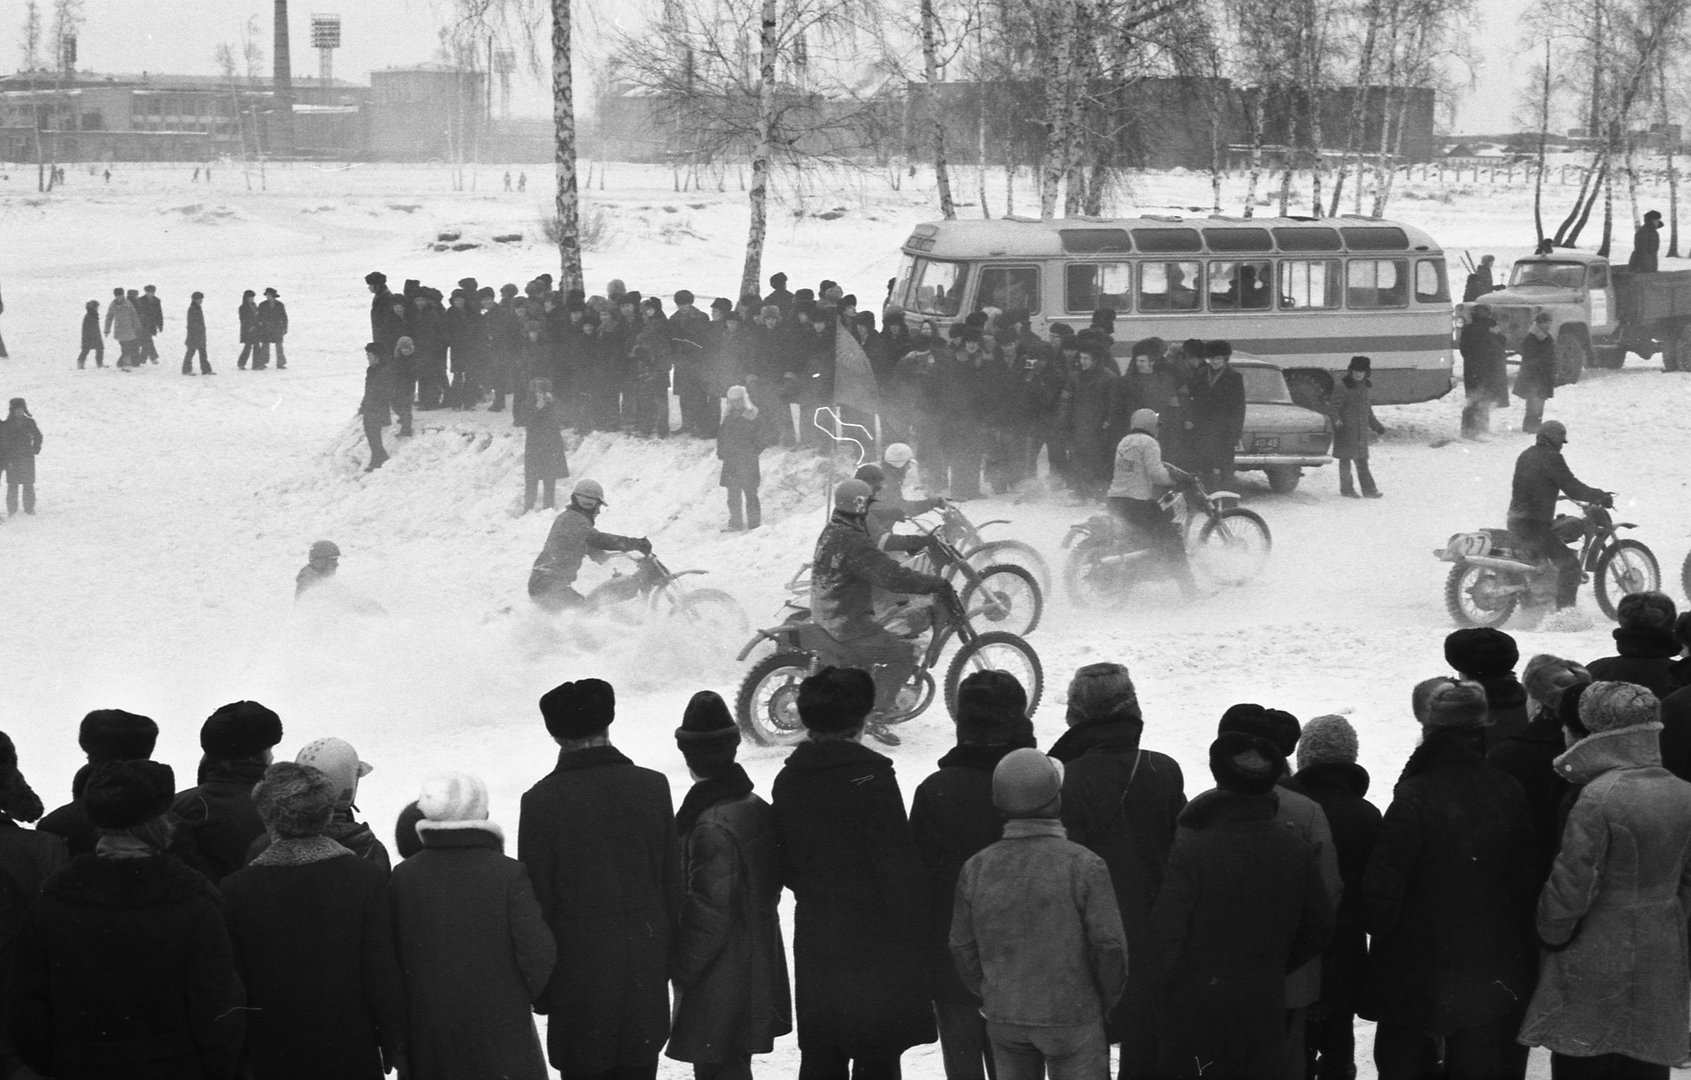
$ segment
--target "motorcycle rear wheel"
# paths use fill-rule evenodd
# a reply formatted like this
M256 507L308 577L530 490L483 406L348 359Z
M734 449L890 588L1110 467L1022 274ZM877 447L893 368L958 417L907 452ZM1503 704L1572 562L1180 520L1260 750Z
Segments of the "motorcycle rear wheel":
M1023 566L1005 564L990 566L978 572L978 577L966 585L960 597L962 607L978 623L1023 636L1030 634L1039 626L1043 608L1042 591L1033 574Z
M750 632L749 620L739 602L727 591L716 589L662 590L654 596L654 610L684 623L707 641L717 643L735 641L746 637Z
M1272 536L1266 521L1254 511L1232 507L1221 511L1217 517L1205 522L1199 534L1196 547L1192 554L1194 564L1214 583L1224 585L1242 585L1256 578L1265 566L1272 549Z
M735 715L737 724L750 741L759 746L791 745L805 739L806 731L799 719L797 704L799 685L811 673L812 658L809 654L796 652L778 652L760 660L747 673L736 694Z
M959 685L967 675L980 670L999 670L1008 672L1020 682L1027 694L1027 715L1032 716L1043 693L1043 669L1037 654L1028 643L1019 636L1001 631L992 631L977 636L958 650L948 667L944 683L945 702L948 711L955 720Z
M1641 542L1629 538L1614 542L1599 558L1595 568L1592 586L1599 607L1607 618L1614 620L1619 599L1630 593L1646 591L1659 591L1661 583L1661 575L1658 562L1652 552Z
M1099 608L1113 605L1123 601L1134 581L1125 564L1103 562L1107 557L1117 552L1117 545L1108 539L1094 536L1081 541L1070 551L1064 566L1064 590L1071 603L1081 608Z
M1052 580L1049 566L1043 555L1031 545L1021 541L1005 539L989 541L966 551L963 556L972 565L983 572L990 566L1005 564L1019 566L1030 571L1042 592L1050 592Z
M1504 625L1515 612L1519 596L1513 592L1494 596L1489 590L1499 582L1499 572L1490 568L1460 563L1452 567L1445 584L1445 604L1452 619L1459 627L1498 627Z

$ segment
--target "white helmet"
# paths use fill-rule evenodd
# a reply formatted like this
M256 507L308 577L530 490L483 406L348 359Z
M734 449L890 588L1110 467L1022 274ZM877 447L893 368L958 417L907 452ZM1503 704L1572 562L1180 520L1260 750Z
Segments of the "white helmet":
M913 453L910 447L904 443L893 443L886 447L883 457L885 463L895 468L902 468L909 464L913 457Z
M301 749L295 759L297 764L314 768L324 773L335 787L335 806L342 808L351 807L356 797L358 780L372 771L372 766L360 760L351 744L340 738L326 737L315 740Z

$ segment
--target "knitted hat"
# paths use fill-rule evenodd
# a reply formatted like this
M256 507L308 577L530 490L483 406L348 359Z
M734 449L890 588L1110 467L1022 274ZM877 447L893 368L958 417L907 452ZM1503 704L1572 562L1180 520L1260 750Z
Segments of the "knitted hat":
M324 737L309 743L298 752L295 759L296 764L317 769L329 779L335 791L335 807L350 808L355 801L359 779L369 774L373 767L361 760L351 744L340 738Z
M1035 749L1023 747L1012 751L1001 759L994 769L992 781L992 797L994 806L1009 818L1056 818L1060 811L1060 800L1064 771L1062 763Z
M1236 732L1241 732L1268 739L1276 746L1282 757L1291 758L1301 736L1301 726L1295 716L1283 710L1267 708L1255 703L1239 703L1228 707L1218 724L1218 735Z
M477 777L466 773L447 773L429 777L424 784L415 804L419 817L412 828L419 834L437 830L477 828L503 836L497 825L489 823L489 800L485 783Z
M407 859L421 851L423 846L416 827L425 818L416 800L405 806L396 819L395 834L395 848L401 859Z
M548 733L556 739L581 739L602 733L615 718L615 696L613 687L603 680L589 678L561 684L540 697L539 705Z
M1111 662L1084 665L1075 671L1068 688L1067 720L1070 725L1106 717L1138 723L1143 722L1134 684L1125 665Z
M955 718L959 743L995 744L1032 743L1032 723L1026 715L1027 696L1024 688L1013 674L995 670L979 670L965 677L959 685Z
M319 770L293 762L278 762L269 766L252 792L254 807L267 828L278 838L302 838L320 835L331 821L335 804L336 791L333 782Z
M1426 728L1477 726L1489 726L1492 722L1484 689L1476 682L1445 677L1438 677L1418 683L1412 692L1412 707L1417 720Z
M1329 714L1313 718L1303 726L1296 754L1297 768L1301 770L1318 764L1354 764L1357 760L1359 748L1357 734L1347 719L1339 715Z
M1210 769L1219 789L1233 793L1247 795L1264 795L1272 791L1285 770L1285 758L1271 740L1239 731L1222 733L1211 745L1209 752Z
M1452 668L1463 675L1478 679L1492 678L1511 672L1520 658L1516 641L1508 634L1491 627L1459 629L1447 635L1444 644L1445 658Z
M251 701L240 701L221 706L202 725L200 740L203 752L210 757L225 760L236 760L259 757L280 742L283 736L282 724L277 714L261 704Z
M116 709L100 709L89 712L80 723L78 743L90 761L106 761L148 759L153 752L159 731L157 724L151 718Z
M82 804L91 824L99 829L119 830L141 825L169 811L174 798L174 773L168 765L144 760L103 763L93 768L83 791Z
M829 666L802 681L798 693L797 706L801 722L808 731L827 733L845 732L864 722L874 707L875 690L872 678L867 672L856 668Z
M1660 717L1660 702L1651 691L1634 683L1613 681L1599 681L1591 684L1581 696L1578 707L1579 720L1592 734L1659 721Z
M1527 694L1545 710L1555 712L1565 690L1576 683L1591 682L1590 674L1584 667L1572 661L1548 654L1537 654L1530 659L1523 670L1521 681Z
M40 799L25 780L19 769L16 749L9 736L0 731L0 813L15 821L32 822L38 820L44 812L44 807Z
M1672 632L1677 616L1676 608L1672 599L1665 594L1657 591L1628 593L1620 599L1616 609L1617 623L1620 629L1647 630L1667 634Z
M685 709L681 724L674 733L678 748L694 772L703 774L707 769L733 761L741 739L740 732L723 698L714 691L704 690L694 694Z

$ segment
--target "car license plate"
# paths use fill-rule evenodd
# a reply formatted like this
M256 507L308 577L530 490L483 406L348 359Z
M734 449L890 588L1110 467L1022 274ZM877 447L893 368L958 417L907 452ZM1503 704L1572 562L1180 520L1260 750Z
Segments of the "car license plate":
M1278 450L1280 443L1278 437L1256 437L1253 441L1253 450L1258 453Z

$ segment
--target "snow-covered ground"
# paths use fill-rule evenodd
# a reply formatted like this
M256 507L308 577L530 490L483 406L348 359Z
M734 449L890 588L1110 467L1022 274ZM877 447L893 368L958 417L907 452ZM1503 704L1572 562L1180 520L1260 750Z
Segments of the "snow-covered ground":
M535 699L558 681L595 674L615 683L621 703L612 738L637 761L668 773L678 801L689 780L671 736L688 696L707 686L731 697L742 673L734 641L693 641L661 625L555 623L532 614L523 587L552 515L521 513L521 439L505 414L418 413L418 434L371 476L352 414L360 395L370 269L447 288L466 274L496 285L558 268L539 236L546 181L532 174L529 195L490 194L503 167L483 168L476 193L454 192L444 167L367 166L270 168L264 191L248 191L235 168L194 186L187 166L117 166L109 186L73 169L70 186L44 200L33 193L33 169L0 181L0 326L12 357L0 363L0 397L26 396L45 434L37 514L0 524L3 677L0 724L18 743L23 769L51 806L68 797L78 719L90 708L121 707L155 716L163 730L157 756L192 778L200 721L222 702L253 697L279 710L287 732L280 755L326 733L348 737L374 766L359 805L383 833L430 772L461 768L488 778L495 818L514 827L519 796L553 761ZM1076 612L1055 595L1033 640L1048 677L1035 728L1046 746L1062 731L1064 685L1079 664L1120 659L1133 669L1147 718L1146 743L1180 760L1192 794L1209 785L1205 751L1225 706L1243 700L1353 718L1381 806L1419 733L1407 706L1412 684L1444 670L1443 565L1430 552L1455 531L1502 523L1512 459L1527 443L1514 406L1486 442L1459 442L1456 396L1378 412L1390 431L1374 454L1382 501L1339 500L1332 468L1316 471L1290 496L1248 490L1275 533L1274 556L1262 580L1190 608L1156 588L1117 613ZM732 590L756 624L772 616L821 524L822 463L812 457L765 456L764 529L727 536L713 448L692 440L634 441L596 436L571 449L575 475L599 479L611 494L603 528L649 536L672 567L709 569L701 583ZM1569 461L1581 479L1620 491L1619 510L1659 556L1672 595L1691 536L1686 454L1691 379L1637 360L1558 391L1547 412L1570 425ZM736 292L746 216L740 191L674 193L668 170L611 164L606 188L585 193L608 235L585 259L595 291L613 276L649 294ZM928 179L843 175L815 180L774 210L764 273L786 270L795 287L833 277L874 306L912 223L934 216ZM1531 249L1531 194L1524 187L1401 185L1391 215L1427 228L1451 251L1495 252L1503 263ZM167 313L160 366L132 375L74 368L83 303L156 283ZM234 311L241 289L277 287L291 314L287 371L237 372ZM381 619L304 613L292 604L292 576L318 538L340 543L343 584L387 607ZM969 503L971 517L1011 519L993 532L1039 545L1058 568L1063 531L1091 511L1068 500L1030 498ZM907 796L953 740L942 709L905 726L895 758ZM1612 652L1608 629L1586 596L1586 629L1517 633L1523 658L1542 650L1585 660ZM216 378L178 376L183 309L192 290L205 291ZM1159 173L1135 182L1146 209L1207 202L1207 176ZM428 249L443 229L475 239L522 230L526 242L451 253ZM764 792L785 754L746 747L742 756ZM906 1055L910 1077L941 1076L937 1045ZM786 1038L767 1067L772 1076L796 1073L796 1045ZM690 1075L666 1060L663 1077Z

